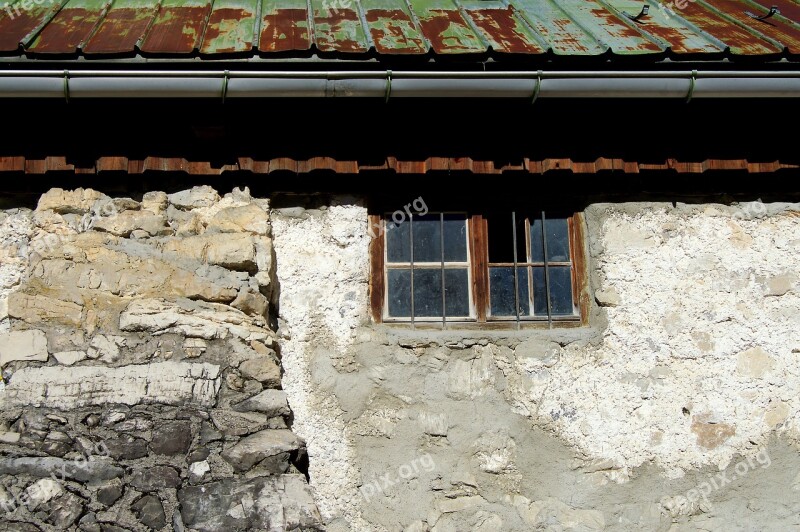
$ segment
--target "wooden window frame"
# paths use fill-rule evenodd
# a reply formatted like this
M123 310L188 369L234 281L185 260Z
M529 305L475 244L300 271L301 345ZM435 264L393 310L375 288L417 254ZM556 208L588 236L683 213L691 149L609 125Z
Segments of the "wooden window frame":
M492 318L489 314L489 296L488 221L482 214L467 214L469 274L471 278L471 306L475 317L468 320L448 318L444 323L460 328L474 326L499 329L546 326L571 327L587 325L590 303L587 288L586 255L582 213L577 212L568 217L568 232L571 260L571 271L573 307L577 311L575 316L542 317L526 316L518 320L514 317ZM386 318L387 289L385 276L386 268L385 220L382 214L369 214L369 222L371 230L370 253L370 303L372 320L376 323L434 325L444 320L436 318ZM379 228L376 235L375 228Z

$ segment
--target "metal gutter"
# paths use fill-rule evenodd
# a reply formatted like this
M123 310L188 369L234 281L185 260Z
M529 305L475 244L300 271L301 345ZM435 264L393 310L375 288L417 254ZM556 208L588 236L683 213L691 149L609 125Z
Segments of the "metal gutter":
M738 71L601 71L453 72L397 71L181 71L159 70L2 70L0 74L0 98L195 98L318 98L341 97L420 98L451 97L492 98L632 98L800 98L800 71Z

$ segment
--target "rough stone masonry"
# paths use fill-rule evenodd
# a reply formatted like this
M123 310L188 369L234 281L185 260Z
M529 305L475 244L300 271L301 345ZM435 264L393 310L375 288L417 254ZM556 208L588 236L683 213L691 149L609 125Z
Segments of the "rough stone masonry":
M271 298L275 297L275 265L268 201L252 199L247 191L236 190L222 198L208 186L176 193L148 192L139 200L109 197L93 190L52 190L42 196L35 211L16 209L0 213L2 321L0 327L0 355L4 384L0 399L0 529L21 531L52 530L112 531L133 530L321 530L322 522L305 476L305 442L288 428L291 416L282 380L280 348L268 323Z
M418 330L369 322L369 237L367 212L362 199L324 196L259 199L237 188L223 197L207 186L175 193L149 192L135 200L84 189L47 191L35 210L11 209L0 213L0 356L4 385L0 395L0 528L12 530L159 531L278 530L494 531L501 530L786 530L800 528L800 204L691 205L651 203L593 204L584 213L589 283L594 301L587 327L549 330Z

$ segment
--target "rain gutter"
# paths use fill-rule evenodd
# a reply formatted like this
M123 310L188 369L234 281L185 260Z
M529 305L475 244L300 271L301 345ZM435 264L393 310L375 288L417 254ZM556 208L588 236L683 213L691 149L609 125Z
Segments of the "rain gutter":
M387 71L252 71L86 70L2 70L0 74L0 98L218 98L328 98L332 97L393 98L526 98L534 101L539 98L670 98L690 100L696 98L800 98L800 71L767 72L761 71L593 71L457 72Z

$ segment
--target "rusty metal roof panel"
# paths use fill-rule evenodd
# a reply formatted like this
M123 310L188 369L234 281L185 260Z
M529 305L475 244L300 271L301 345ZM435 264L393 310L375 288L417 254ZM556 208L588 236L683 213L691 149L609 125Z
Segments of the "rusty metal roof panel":
M419 19L423 35L430 43L434 52L438 54L476 54L485 53L488 49L488 45L470 20L465 19L459 7L453 0L410 0L410 4L414 12Z
M475 3L486 4L493 3L482 0L478 0L467 6L467 12L472 19L475 25L482 33L494 51L506 53L527 54L542 54L547 52L549 47L542 37L538 35L523 17L519 15L513 7L473 7Z
M281 0L280 4L274 0L263 0L261 12L261 28L258 48L262 52L278 52L307 51L312 47L312 41L309 20L308 5L305 0Z
M48 22L61 8L61 2L54 3L49 1L41 3L35 3L28 9L22 8L24 0L18 0L6 6L0 13L0 52L15 52L23 45L29 44L25 40L35 34L36 30Z
M559 0L558 6L566 11L572 20L605 47L609 48L614 53L619 55L638 54L651 54L663 52L664 47L639 30L634 22L622 15L594 0Z
M515 0L512 4L520 14L545 41L555 55L569 55L588 56L604 54L610 46L600 42L569 16L567 12L556 3L548 0Z
M705 4L724 16L728 17L743 27L748 27L767 39L780 43L791 53L800 53L800 27L790 21L779 14L763 20L757 20L752 15L763 16L770 10L765 10L757 4L735 0L708 0Z
M310 0L313 12L314 39L319 52L366 53L370 47L360 15L358 2L354 0Z
M650 9L648 15L636 22L639 29L666 45L675 54L720 54L727 48L725 44L679 17L678 13L672 13L664 8L662 4L658 4ZM624 16L626 14L635 16L642 10L642 0L605 0L608 6Z
M34 52L46 54L73 54L86 42L98 25L109 6L111 0L69 0L62 8L49 22L35 38L29 48Z
M739 24L728 15L701 3L696 0L687 4L683 9L679 10L677 14L726 44L733 55L757 56L762 55L773 55L781 53L781 47L760 37L751 25Z
M247 52L252 50L256 33L257 13L259 0L216 0L209 18L200 52L204 54L223 54Z
M408 4L401 0L360 0L365 13L365 18L375 50L380 54L426 54L429 48L429 44L424 37L418 24Z
M157 16L141 46L142 52L156 54L191 54L200 47L211 9L212 4L210 0L163 0Z
M134 52L138 44L144 37L157 12L158 0L116 0L111 7L97 29L84 46L83 51L88 54L120 54Z
M473 56L476 61L492 55L499 60L512 56L558 58L564 56L627 56L654 63L667 57L709 61L746 56L770 61L782 56L795 61L800 54L800 4L795 0L692 0L649 2L650 12L636 18L645 2L639 0L16 0L0 10L0 54L7 56L28 54L56 59L85 55L189 57L211 59L233 55L251 57L310 58L315 52L325 59L370 59L395 56ZM781 12L758 21L774 4Z

